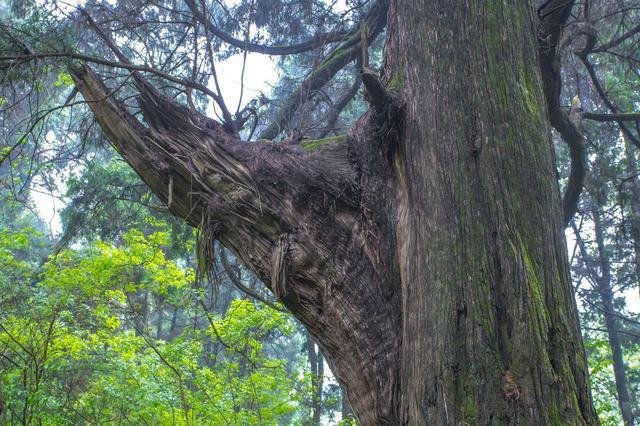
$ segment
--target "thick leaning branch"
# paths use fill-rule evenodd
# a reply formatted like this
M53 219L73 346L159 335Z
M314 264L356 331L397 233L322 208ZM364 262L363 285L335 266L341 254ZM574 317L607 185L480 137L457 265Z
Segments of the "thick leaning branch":
M140 76L133 76L140 92L139 101L145 124L140 122L117 101L95 73L86 67L73 69L73 77L79 90L95 115L98 122L115 148L132 166L145 182L168 206L170 211L198 228L204 219L219 222L222 227L246 233L238 237L254 239L257 235L271 245L292 225L286 222L291 216L282 211L283 205L273 202L284 194L266 194L260 184L263 174L268 174L269 184L276 180L294 185L286 179L299 179L301 184L322 185L328 196L332 187L350 185L349 176L344 165L336 164L326 170L317 158L305 152L303 148L269 143L254 144L244 143L226 131L221 124L181 105L162 95ZM318 173L324 173L323 181L318 181Z
M146 110L147 127L140 122L119 102L114 98L113 94L93 71L86 66L73 69L72 75L78 89L93 112L98 122L114 147L135 170L150 188L168 205L171 212L183 218L193 226L198 226L202 216L206 214L206 208L198 202L198 197L187 194L204 193L205 189L199 182L193 183L192 166L172 153L177 151L178 146L170 146L170 142L162 139L161 134L163 128L170 125L168 117L162 117L151 112L154 103L152 94L141 94L144 99L140 102ZM196 123L193 128L204 132L207 126L215 128L214 124L207 122L200 122L200 127ZM237 172L235 178L247 186L250 179ZM177 115L174 124L181 124L179 118L186 119ZM138 78L135 84L143 85L142 79ZM151 89L145 85L145 90Z
M306 152L302 147L264 142L259 144L244 143L225 131L222 125L161 95L139 75L133 75L140 93L139 101L146 126L141 123L116 100L95 73L84 67L73 70L73 77L79 90L94 113L98 122L115 148L168 207L171 212L183 218L205 236L209 257L213 255L212 240L219 240L236 252L240 259L270 287L278 299L283 300L289 293L290 284L286 273L289 249L295 247L297 262L305 264L308 257L317 255L320 250L311 239L294 243L288 239L305 226L300 220L298 208L306 213L308 206L297 206L301 194L322 190L324 202L334 199L334 209L338 201L347 209L356 211L356 202L344 193L353 190L354 182L347 165L343 163L344 154L328 158Z
M112 144L170 210L198 229L211 257L215 239L234 252L239 260L267 284L277 298L305 324L316 340L331 356L328 360L343 383L351 384L350 397L358 401L361 411L372 418L389 416L385 396L398 384L391 370L398 345L398 300L393 290L396 283L387 275L381 274L391 246L381 243L382 227L390 227L378 219L379 200L362 200L357 172L372 163L369 153L361 154L370 161L366 164L355 164L360 153L351 149L368 149L369 142L352 138L372 136L366 124L345 139L324 142L310 151L299 145L265 142L255 143L243 142L226 132L222 125L163 96L140 77L135 79L144 123L139 122L113 97L97 75L85 66L71 71L76 84ZM370 347L379 348L379 355L371 359Z

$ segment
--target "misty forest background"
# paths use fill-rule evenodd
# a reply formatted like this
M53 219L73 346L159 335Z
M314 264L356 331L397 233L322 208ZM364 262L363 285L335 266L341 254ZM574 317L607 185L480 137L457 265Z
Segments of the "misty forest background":
M304 329L274 301L272 295L224 247L216 246L214 267L203 266L195 230L173 217L111 148L78 95L62 61L42 59L25 64L0 60L0 385L0 424L319 424L352 423L349 409L318 348ZM592 113L581 120L587 173L577 212L567 229L568 248L597 411L604 425L622 425L621 406L640 416L640 160L638 156L640 121L599 121L598 113L621 113L640 110L640 0L594 0L577 3L564 42L562 106L571 114ZM352 28L370 5L368 1L252 0L202 2L222 36L206 32L184 4L174 0L90 1L83 5L98 21L112 25L114 36L128 56L160 70L186 75L201 67L210 87L215 87L215 65L233 57L246 59L250 49L224 40L225 34L245 43L284 46L302 42L318 34ZM111 58L92 34L78 26L76 7L65 2L17 0L0 3L0 56L42 51L70 51L78 45L102 58ZM330 138L343 132L367 107L361 91L357 59L346 66L320 90L304 93L296 113L276 135L276 139ZM289 97L328 51L322 46L298 54L273 57L280 77L261 93L251 89L256 83L245 81L243 61L238 59L237 79L245 84L233 88L235 100L228 109L243 120L242 134L247 140L258 139ZM201 92L179 89L164 81L162 88L180 100L212 115L221 114ZM553 137L561 186L566 185L570 169L570 149L555 132ZM53 229L40 215L43 192L55 198L62 229ZM599 43L587 51L580 33L585 21L597 29ZM383 34L370 47L370 61L379 67ZM127 79L119 89L126 99Z

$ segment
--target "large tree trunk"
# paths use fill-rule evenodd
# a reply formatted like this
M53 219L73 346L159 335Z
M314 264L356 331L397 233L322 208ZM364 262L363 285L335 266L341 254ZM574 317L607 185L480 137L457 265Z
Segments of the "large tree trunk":
M399 157L399 222L398 251L401 264L402 328L400 418L405 422L428 424L454 423L484 424L496 421L521 424L578 424L595 422L587 384L587 371L568 274L565 245L561 227L561 211L552 150L537 65L534 11L525 1L432 2L424 0L400 2L390 13L387 72L403 81L406 117Z
M361 424L597 424L588 389L586 365L568 273L559 194L537 61L534 10L523 0L456 1L396 0L390 4L383 83L391 93L387 93L369 72L362 75L373 108L354 125L347 137L296 144L242 143L216 123L165 98L136 74L145 127L121 106L88 68L73 72L78 87L116 148L170 208L200 230L202 253L213 253L212 242L219 239L269 286L277 298L304 323L326 356Z
M323 356L320 350L316 349L316 345L309 333L307 331L305 341L305 346L311 374L312 393L310 402L311 418L306 424L310 426L319 426L321 423L323 400L322 402L322 397L324 382L324 361Z

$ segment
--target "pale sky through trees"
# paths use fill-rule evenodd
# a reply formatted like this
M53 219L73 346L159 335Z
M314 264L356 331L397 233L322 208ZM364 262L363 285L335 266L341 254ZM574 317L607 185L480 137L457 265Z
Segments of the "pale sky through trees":
M255 53L247 53L244 75L244 90L241 107L245 105L254 98L261 93L269 97L271 90L271 85L275 83L278 77L278 73L274 59L267 55ZM65 191L65 184L62 178L57 180L58 190L52 193L44 186L39 185L31 191L31 196L41 218L48 224L49 232L53 237L59 235L62 229L59 214L64 207L63 201L59 198ZM240 93L243 62L243 54L237 54L224 61L218 62L216 66L221 87L225 100L229 106L235 108L238 104ZM214 115L212 107L208 115ZM77 168L74 173L81 173Z
M244 87L242 97L241 108L254 98L261 93L267 96L271 94L271 85L278 80L278 73L275 60L267 55L249 52L246 56L246 62L244 66L244 78L242 78L243 72L243 53L238 53L225 60L216 63L216 69L224 98L228 106L235 108L238 104L240 97L242 84L244 80ZM39 215L48 226L49 234L54 237L59 235L62 230L59 213L64 207L63 201L60 197L65 191L65 181L71 171L56 180L57 190L52 192L42 185L37 183L31 191L31 196ZM67 4L69 12L85 2L70 0L59 4ZM217 116L213 108L213 102L211 102L207 115ZM47 143L53 142L47 136ZM81 173L76 168L73 173ZM210 89L214 89L212 81ZM235 1L228 1L229 5ZM338 2L338 6L344 2Z

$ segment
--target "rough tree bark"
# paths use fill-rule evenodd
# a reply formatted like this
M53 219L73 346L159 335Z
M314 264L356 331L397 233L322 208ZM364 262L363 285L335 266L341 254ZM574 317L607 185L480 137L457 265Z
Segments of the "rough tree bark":
M75 82L114 146L172 211L199 229L202 253L211 254L213 241L219 240L261 278L292 313L304 323L325 354L361 424L597 424L587 384L587 370L570 282L562 226L562 212L537 57L536 13L529 3L521 0L448 1L398 0L390 2L383 83L366 71L362 76L372 107L345 136L293 144L268 142L246 143L225 132L223 126L162 96L136 73L143 124L127 111L87 67L74 69Z

